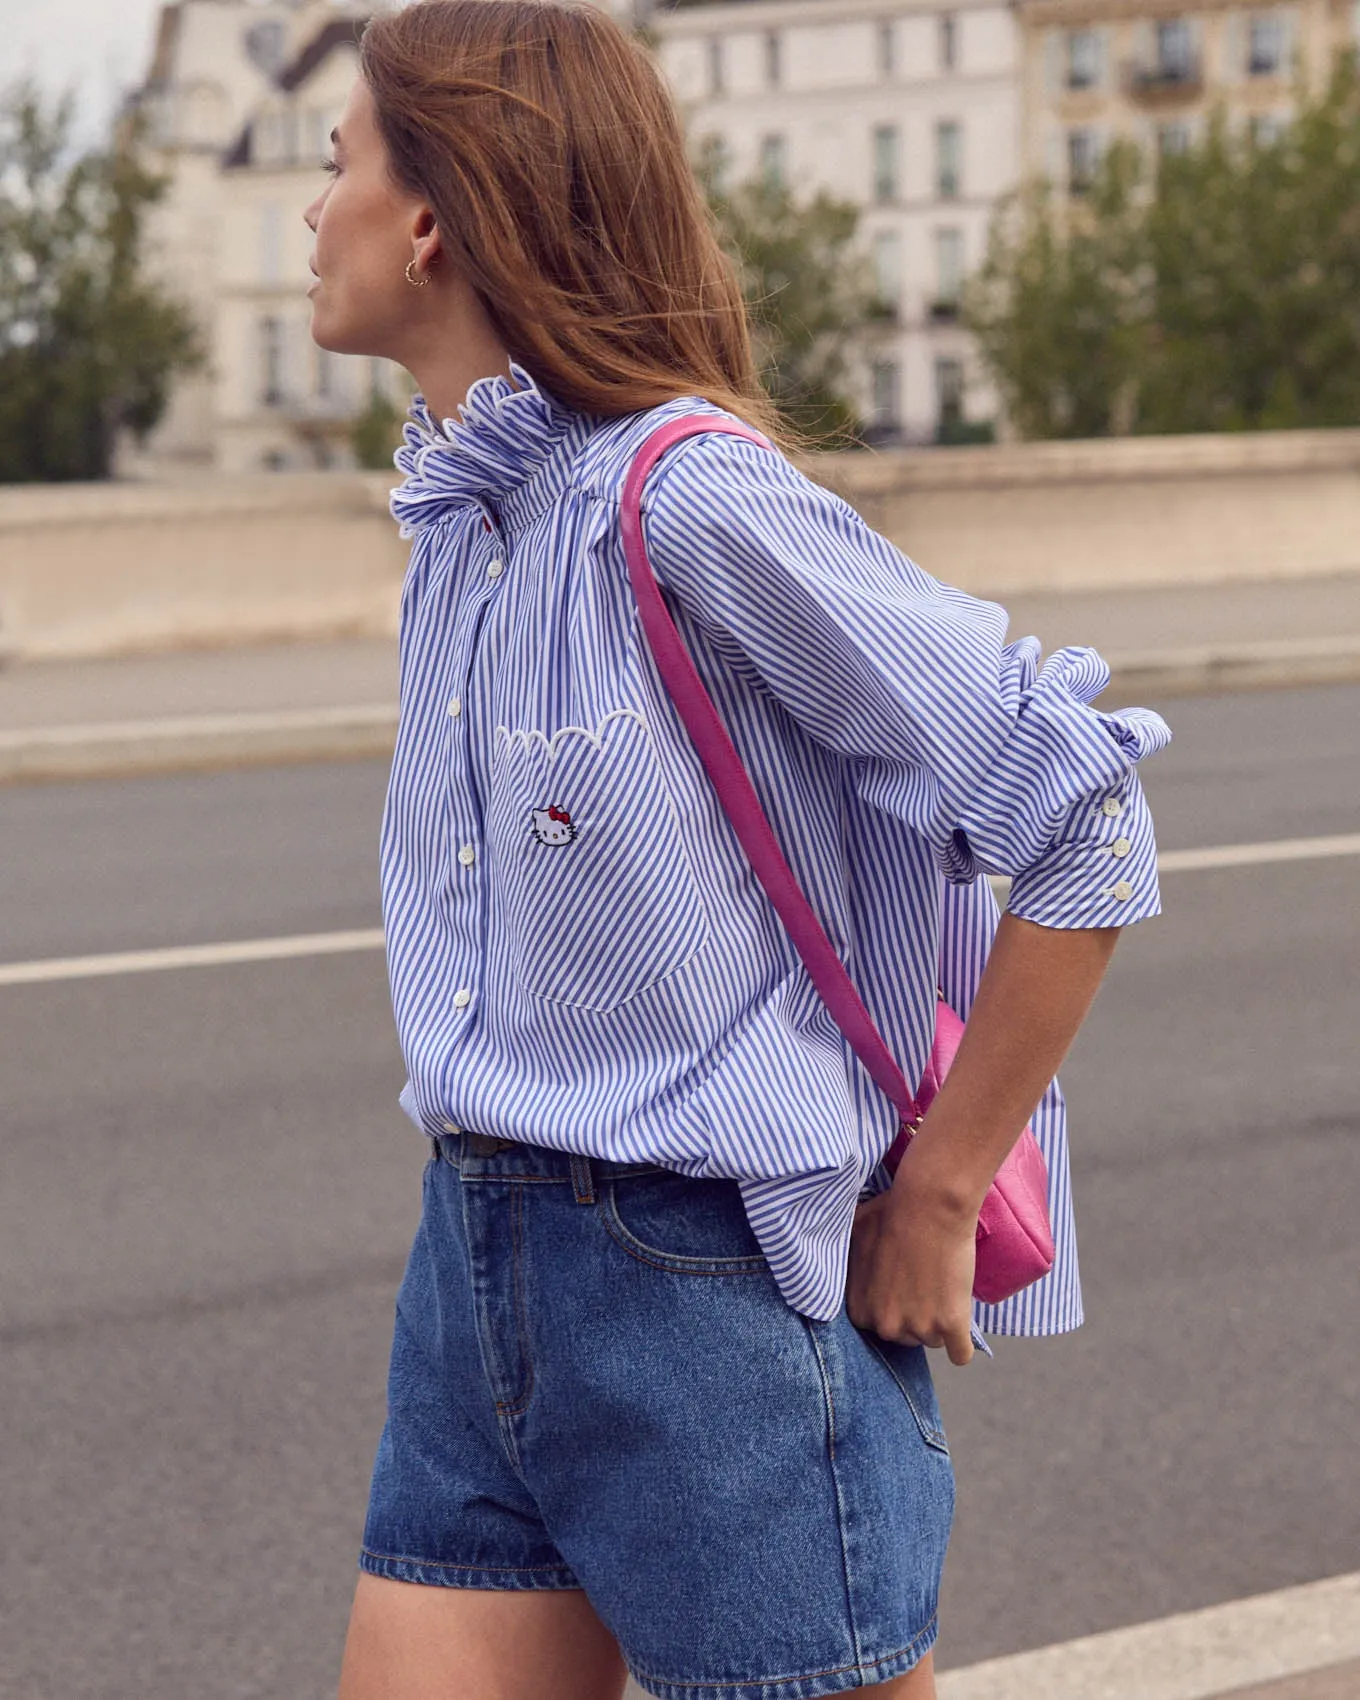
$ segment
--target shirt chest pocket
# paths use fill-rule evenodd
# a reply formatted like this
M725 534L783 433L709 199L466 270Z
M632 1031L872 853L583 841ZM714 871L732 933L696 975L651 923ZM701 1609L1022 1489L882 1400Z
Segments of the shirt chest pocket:
M515 973L526 992L539 998L594 1011L613 1010L691 961L708 938L708 922L684 838L647 725L638 712L626 708L607 715L594 728L566 727L549 737L539 731L497 728L488 820Z

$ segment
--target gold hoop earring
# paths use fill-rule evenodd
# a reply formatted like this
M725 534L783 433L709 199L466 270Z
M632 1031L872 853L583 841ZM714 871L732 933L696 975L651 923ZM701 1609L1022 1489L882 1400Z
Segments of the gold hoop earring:
M423 287L429 284L430 280L428 273L418 278L413 275L415 263L414 257L408 261L405 271L406 280L414 287Z

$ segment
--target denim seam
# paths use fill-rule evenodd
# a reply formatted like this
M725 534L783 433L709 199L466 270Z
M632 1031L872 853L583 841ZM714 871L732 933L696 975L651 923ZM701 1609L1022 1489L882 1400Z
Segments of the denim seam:
M517 1333L522 1362L522 1386L513 1399L495 1402L498 1413L506 1418L521 1415L527 1409L534 1387L534 1367L529 1345L523 1286L523 1202L521 1194L515 1193L511 1200L513 1290ZM514 1460L517 1470L520 1464L517 1455Z
M474 1174L461 1173L462 1180L467 1184L494 1183L512 1185L524 1183L541 1184L571 1185L570 1175L553 1175L530 1173L525 1174L497 1171L488 1173Z
M361 1549L362 1554L381 1562L407 1564L424 1568L444 1570L457 1570L495 1574L546 1574L556 1572L570 1573L570 1567L564 1563L535 1566L495 1566L431 1560L410 1555L392 1554L378 1551L365 1545Z
M667 1272L714 1276L744 1276L768 1273L768 1262L763 1256L751 1255L728 1259L689 1258L679 1254L667 1253L648 1246L634 1236L618 1215L612 1181L601 1192L597 1206L607 1233L626 1252L640 1262Z
M941 1427L927 1422L918 1408L916 1401L890 1361L868 1334L862 1332L862 1336L873 1354L888 1372L899 1389L912 1414L924 1441L930 1446L949 1457L949 1452L946 1435Z
M937 1612L933 1613L917 1634L903 1647L869 1661L830 1667L816 1671L773 1676L757 1677L732 1683L703 1681L674 1681L645 1670L631 1661L627 1661L632 1675L642 1683L653 1683L670 1690L707 1690L732 1696L736 1700L746 1691L772 1685L792 1685L853 1673L870 1675L882 1666L892 1664L913 1652L923 1640L933 1635L937 1624Z
M846 1528L846 1511L836 1456L836 1434L834 1394L828 1365L815 1329L802 1318L805 1331L812 1345L817 1361L826 1412L828 1443L828 1460L836 1506L838 1539L841 1550L846 1617L850 1632L855 1668L863 1670L864 1665L863 1651L855 1612L855 1598Z

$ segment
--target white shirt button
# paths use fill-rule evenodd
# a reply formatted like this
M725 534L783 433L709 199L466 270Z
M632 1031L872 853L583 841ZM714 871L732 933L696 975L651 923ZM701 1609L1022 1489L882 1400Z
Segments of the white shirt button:
M465 867L472 866L476 858L476 850L472 844L466 844L458 851L458 860Z
M1121 902L1127 902L1134 895L1134 887L1127 881L1121 880L1114 885L1112 889L1114 897Z
M1118 799L1111 797L1105 799L1101 805L1101 812L1108 818L1116 818L1122 813L1122 806Z
M1132 846L1131 841L1125 837L1121 837L1113 842L1110 848L1111 854L1116 858L1121 859L1125 857L1131 852Z
M457 718L461 715L462 709L462 705L461 698L455 696L450 700L448 711L450 717Z
M467 988L460 988L453 996L452 1002L455 1009L461 1010L466 1008L471 1000L471 991Z
M487 566L487 575L492 579L498 579L504 571L505 565L502 557L496 555Z

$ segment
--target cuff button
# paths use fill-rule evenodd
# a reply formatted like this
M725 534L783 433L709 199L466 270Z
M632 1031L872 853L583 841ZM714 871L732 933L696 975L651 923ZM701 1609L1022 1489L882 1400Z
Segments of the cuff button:
M1134 887L1127 881L1120 880L1112 888L1112 895L1121 903L1130 900L1134 894Z

